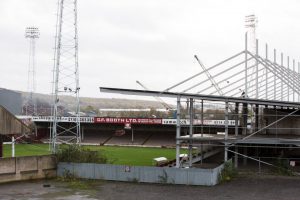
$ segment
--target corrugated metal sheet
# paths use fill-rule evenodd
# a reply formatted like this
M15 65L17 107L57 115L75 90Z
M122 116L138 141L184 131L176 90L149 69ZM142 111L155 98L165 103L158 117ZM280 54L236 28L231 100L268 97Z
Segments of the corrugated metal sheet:
M2 106L6 109L11 113L15 115L20 115L22 112L22 94L19 92L2 88L0 88L0 105Z
M23 123L12 114L4 108L5 107L0 106L0 134L4 135L13 134L20 134L29 133L31 132L30 128Z
M139 182L152 183L167 183L174 184L197 185L202 185L209 186L216 185L218 182L219 173L223 167L223 165L213 169L201 169L195 168L185 169L153 167L133 166L114 165L108 164L99 164L77 163L59 163L58 166L57 172L59 176L63 176L66 171L68 171L72 173L79 178L108 180L119 181Z

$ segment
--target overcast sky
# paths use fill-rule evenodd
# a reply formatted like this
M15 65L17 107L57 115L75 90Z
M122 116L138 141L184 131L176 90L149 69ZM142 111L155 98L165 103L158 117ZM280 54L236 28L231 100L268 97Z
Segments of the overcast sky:
M268 42L270 47L289 55L299 61L300 33L300 0L294 0L194 0L143 0L78 0L79 61L81 96L96 97L104 97L99 92L98 86L141 89L134 81L139 80L151 89L156 90L163 90L189 76L199 72L200 68L192 56L196 54L207 67L242 50L244 43L243 39L245 30L244 25L245 15L254 14L258 17L257 35L261 42ZM35 26L39 27L41 34L36 46L36 65L37 92L49 94L51 89L56 12L56 6L57 0L0 0L0 77L0 87L26 91L29 49L29 42L24 37L25 26Z

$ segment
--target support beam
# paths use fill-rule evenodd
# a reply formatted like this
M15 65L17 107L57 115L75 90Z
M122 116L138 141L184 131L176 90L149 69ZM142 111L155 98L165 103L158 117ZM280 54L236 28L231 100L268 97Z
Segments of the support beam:
M255 97L257 100L258 96L258 89L259 91L258 84L258 74L259 70L258 66L258 62L259 61L255 60L256 69L255 72L256 70L255 83L255 88L256 92ZM259 46L258 42L258 39L256 39L256 56L258 56L258 44Z
M275 69L274 74L274 100L276 100L276 82L277 72ZM274 65L276 62L276 49L274 49L274 58L273 56L274 60ZM277 65L273 66L276 67L276 66Z
M228 135L228 111L229 106L228 105L228 101L226 101L225 104L225 133L224 138L225 142L224 157L224 161L225 163L228 159L227 143Z
M193 136L193 123L194 117L193 100L194 102L193 98L188 99L190 100L189 113L190 117L189 115L190 119L189 132L189 137L192 138ZM192 140L189 140L189 167L192 167Z
M245 86L244 85L245 89L245 91L244 91L246 99L248 95L248 64L247 59L248 61L247 55L248 57L248 49L247 51L248 46L247 48L248 43L247 32L245 34L245 84L244 82Z
M266 76L265 80L266 84L265 82L265 98L267 101L268 97L268 70L269 69L265 68L265 78ZM266 53L265 51L265 57L267 61L268 58L268 44L266 44L265 49Z
M0 158L4 157L3 156L3 143L2 136L0 133Z
M201 136L203 139L204 129L203 131L204 121L204 104L203 106L204 102L202 98L201 103ZM201 148L200 146L201 150L201 154L203 157L204 147L203 149L203 145L201 142ZM203 163L203 159L201 159L201 164Z
M238 166L238 154L235 154L234 159L234 166L237 170ZM238 147L235 147L235 152L238 152Z
M181 128L180 123L180 97L178 94L177 99L177 110L176 117L177 115L176 128L176 168L179 168L180 166L180 140L179 140Z
M295 89L294 84L292 87L293 87L292 91L293 89L293 102L295 102ZM294 75L295 71L295 61L293 58L293 72L292 72Z
M299 88L300 80L300 62L298 62L298 86ZM300 95L298 91L298 102L300 102Z
M243 123L242 126L243 128L242 135L246 135L247 133L247 123L248 109L248 105L247 103L243 103L242 114Z
M239 115L239 103L235 103L235 136L238 136L238 129Z
M255 131L258 131L259 117L259 105L257 104L255 104Z
M289 98L290 94L289 92L290 88L290 82L289 78L288 78L287 82L288 80L288 85L287 83L288 87L288 91L287 89L288 93L288 97L287 101L288 101L291 99ZM287 58L287 67L288 77L289 77L290 77L289 64L289 55Z
M283 81L281 81L281 101L283 101ZM283 53L281 53L281 67L283 67Z

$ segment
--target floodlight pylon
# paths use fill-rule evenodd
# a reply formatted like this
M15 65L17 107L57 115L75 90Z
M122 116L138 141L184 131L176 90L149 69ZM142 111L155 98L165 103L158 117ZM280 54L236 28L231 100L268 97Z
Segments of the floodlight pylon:
M25 99L25 105L23 111L24 114L33 116L37 115L37 106L36 101L34 97L34 93L36 92L36 80L35 76L36 70L35 71L36 66L35 55L35 49L36 39L38 39L40 35L39 29L36 27L30 26L32 27L26 27L25 32L25 38L30 40L29 41L29 57L28 70L27 91L28 93Z
M53 104L52 113L53 119L52 128L50 133L51 149L54 154L57 150L57 145L61 143L73 143L80 144L81 140L80 127L80 116L79 93L80 88L79 85L78 51L77 15L77 0L58 0L57 11L55 46L54 57L53 79L52 90ZM73 116L74 121L67 123L60 123L59 119L65 116Z

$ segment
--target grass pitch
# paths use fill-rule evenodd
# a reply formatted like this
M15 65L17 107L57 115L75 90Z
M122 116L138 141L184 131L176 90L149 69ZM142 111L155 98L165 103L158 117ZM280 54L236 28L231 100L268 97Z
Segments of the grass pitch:
M165 157L169 160L175 159L175 149L159 148L137 147L129 147L107 146L84 146L85 148L89 148L90 150L101 151L107 157L109 162L113 164L123 165L140 166L149 166L153 165L153 158L160 157ZM18 156L46 155L51 153L49 150L49 144L15 144L15 155ZM4 157L11 157L11 145L4 145ZM184 149L182 153L187 153Z

